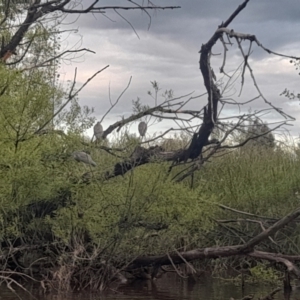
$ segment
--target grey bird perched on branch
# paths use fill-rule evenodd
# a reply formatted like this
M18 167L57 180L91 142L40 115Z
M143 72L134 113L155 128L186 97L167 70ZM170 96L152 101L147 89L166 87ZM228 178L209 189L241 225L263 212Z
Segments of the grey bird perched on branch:
M83 151L76 151L72 153L73 158L77 161L80 162L94 166L94 167L98 165L93 161L93 160L89 154Z
M96 139L97 140L101 139L103 134L103 128L100 122L97 122L94 127L93 130L94 128L94 135Z
M147 124L143 121L139 123L138 128L139 133L141 137L144 137L146 133L147 129Z

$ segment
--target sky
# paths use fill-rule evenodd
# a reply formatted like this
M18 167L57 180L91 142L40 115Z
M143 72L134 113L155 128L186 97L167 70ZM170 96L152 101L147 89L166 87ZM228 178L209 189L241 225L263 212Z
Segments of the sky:
M145 13L138 11L119 11L121 16L113 11L107 11L105 15L99 14L86 14L79 17L74 15L67 17L61 27L77 29L77 33L62 36L63 47L78 47L92 49L96 54L89 53L70 62L65 62L60 69L62 80L66 81L73 78L75 67L78 73L77 82L79 86L95 72L109 64L109 68L97 76L79 95L80 103L94 108L96 117L99 121L110 107L110 100L114 102L132 79L129 88L103 122L104 129L122 117L132 115L132 100L139 98L143 104L154 105L154 101L147 93L151 88L151 81L157 81L160 87L158 103L162 102L161 94L166 90L172 89L176 98L191 93L194 97L205 92L203 81L199 67L200 49L202 44L206 43L221 23L226 20L242 1L237 0L152 0L156 5L181 6L179 9L150 11L151 23L149 28L149 18ZM250 0L247 6L231 24L229 28L242 33L254 34L265 47L279 53L300 57L300 6L298 0L274 0L270 1ZM296 94L300 92L300 76L289 59L268 54L257 46L253 45L250 61L258 86L268 101L296 119L291 126L284 126L296 138L300 132L300 105L298 100L292 101L280 95L286 87ZM248 100L258 95L248 71L246 71L243 92L239 95L241 79L237 78L235 84L225 91L223 97L229 97L239 102ZM226 70L230 75L242 63L242 57L234 41L233 46L228 46ZM224 77L219 71L222 61L222 47L218 43L213 50L212 65L218 80ZM262 99L241 107L241 113L267 108ZM208 101L204 96L188 103L188 109L200 110ZM148 129L152 132L162 132L173 126L168 120L157 124ZM272 123L283 119L277 113L270 113L262 117L265 122ZM107 0L98 2L102 5L129 5L126 0ZM236 106L228 107L223 112L222 117L239 113ZM136 133L137 123L132 125L132 131ZM245 41L244 50L250 44ZM84 0L87 6L92 1Z

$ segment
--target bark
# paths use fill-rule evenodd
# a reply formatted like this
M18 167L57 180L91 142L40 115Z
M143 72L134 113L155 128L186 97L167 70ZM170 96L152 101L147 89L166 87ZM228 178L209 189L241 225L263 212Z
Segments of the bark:
M132 261L125 269L127 271L131 271L139 268L151 266L158 267L158 266L174 264L180 264L196 260L210 259L223 258L233 256L247 256L259 259L274 261L285 265L288 272L293 274L298 278L300 278L300 270L290 261L300 261L300 256L286 256L282 254L265 252L254 250L254 247L281 229L286 225L296 219L300 214L300 207L278 221L270 227L243 244L231 246L214 247L210 247L181 252L177 252L160 256L147 256L139 257Z
M31 9L33 10L28 10L28 12L26 18L23 23L18 29L16 33L13 36L9 43L3 47L2 48L0 52L0 56L4 61L11 56L7 56L8 53L15 53L17 47L21 42L24 36L29 29L30 26L39 19L42 15L42 11L37 11L37 9Z
M122 176L126 174L129 171L137 167L148 163L165 161L178 162L184 158L191 158L190 154L187 154L190 149L195 149L196 145L193 147L189 147L189 150L181 149L177 151L166 152L163 148L159 146L155 146L148 148L137 146L134 151L129 158L116 163L110 172L106 172L105 174L100 174L100 176L95 176L94 172L87 172L82 176L83 180L87 183L93 180L100 180L104 178L107 180L121 175ZM211 141L206 141L203 145L197 144L202 147L217 142L215 139ZM198 141L196 136L195 143L199 142ZM195 152L191 152L194 153L196 158Z
M134 167L150 162L151 156L155 155L159 159L166 161L171 161L175 164L201 158L202 156L203 147L209 143L209 138L214 128L217 121L218 107L221 97L220 92L214 80L214 75L210 65L210 59L213 47L218 40L222 37L223 31L217 29L208 42L202 45L200 52L200 70L204 81L204 85L207 92L207 104L204 108L203 121L197 133L194 133L188 148L173 152L165 153L156 149L155 154L152 149L141 151L141 155L138 159L121 162L116 164L112 173L104 175L106 179L111 178L119 175L123 175ZM219 26L219 28L226 28L234 19L246 6L249 0L245 0L226 21ZM128 119L116 123L109 127L104 133L104 137L111 133L114 129L119 128L131 121ZM150 109L148 112L143 112L135 116L129 117L134 121L140 114L141 116L153 113L155 111L159 111L158 107Z

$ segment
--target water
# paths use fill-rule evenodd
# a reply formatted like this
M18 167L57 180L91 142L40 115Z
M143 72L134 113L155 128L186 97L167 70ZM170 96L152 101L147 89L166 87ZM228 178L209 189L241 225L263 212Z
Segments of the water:
M35 299L42 300L130 300L213 300L240 299L249 294L254 294L254 299L265 296L275 289L275 286L251 285L246 283L244 290L239 286L234 285L232 282L228 282L211 278L201 278L196 282L192 280L185 280L178 277L173 274L167 274L165 277L153 282L149 281L138 281L128 286L120 286L115 290L111 289L103 294L97 293L74 293L59 295L53 293L46 295L39 293L37 289L31 288L30 291L35 298L23 291L17 290L18 295L14 294L3 285L0 289L0 300L31 300ZM284 295L282 291L276 294L274 300L300 300L300 290L296 290L290 295Z

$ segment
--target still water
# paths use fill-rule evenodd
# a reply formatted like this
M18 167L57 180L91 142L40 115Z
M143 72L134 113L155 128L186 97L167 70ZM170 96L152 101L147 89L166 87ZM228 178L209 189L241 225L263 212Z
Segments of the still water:
M33 296L18 290L16 295L4 287L0 287L0 300L18 300L16 299L31 300L35 299L42 300L126 300L175 300L226 300L231 298L236 299L240 299L247 295L251 294L255 295L253 299L258 299L267 295L276 288L274 286L252 285L246 285L244 289L231 283L216 279L208 278L200 278L197 282L190 280L185 280L171 274L166 274L168 275L154 282L148 281L140 281L128 286L120 286L115 290L109 290L103 294L97 293L76 293L60 295L53 293L47 295L40 293L34 288L29 289ZM294 290L291 295L284 295L281 291L274 296L274 300L300 300L300 290Z

